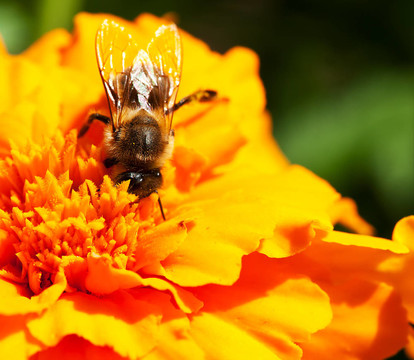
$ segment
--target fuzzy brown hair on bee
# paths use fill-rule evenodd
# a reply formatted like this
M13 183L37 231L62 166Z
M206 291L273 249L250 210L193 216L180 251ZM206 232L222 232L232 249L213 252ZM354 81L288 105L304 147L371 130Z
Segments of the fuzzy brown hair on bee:
M124 122L114 133L111 128L106 128L104 138L106 151L110 159L113 159L127 168L159 168L163 166L166 160L170 158L172 154L174 142L174 134L172 130L167 134L163 134L163 130L160 126L155 116L142 109L136 112L131 112L131 119Z
M145 50L139 48L126 28L113 21L105 20L97 31L96 40L96 52L99 71L105 90L110 112L110 117L93 112L79 132L78 137L82 137L87 132L94 119L103 122L106 126L104 133L104 145L107 156L103 164L108 168L114 167L112 178L116 184L129 180L128 192L135 194L140 200L158 191L162 184L161 168L172 155L174 144L174 131L171 126L173 113L185 104L196 101L202 102L214 100L217 94L215 90L200 90L176 102L176 97L181 78L181 40L177 27L173 24L160 26ZM162 216L165 220L163 209L159 198L159 203Z

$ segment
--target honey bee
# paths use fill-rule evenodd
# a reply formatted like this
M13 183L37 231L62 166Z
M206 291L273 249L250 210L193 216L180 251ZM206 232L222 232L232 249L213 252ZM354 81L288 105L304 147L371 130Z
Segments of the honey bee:
M112 177L115 184L130 180L128 192L137 195L139 199L147 197L158 190L163 184L161 169L165 163L172 155L174 144L174 131L172 127L173 113L182 106L194 101L205 102L216 98L217 92L213 90L200 90L176 102L176 98L181 78L182 61L181 56L181 40L177 27L173 24L160 26L145 50L138 46L126 28L113 21L105 20L97 31L96 40L96 54L99 72L103 83L109 107L110 117L97 113L91 114L77 136L81 137L87 132L94 119L103 122L106 126L104 133L104 145L107 156L103 164L108 168L116 165ZM165 221L165 217L160 198L158 198L161 214Z

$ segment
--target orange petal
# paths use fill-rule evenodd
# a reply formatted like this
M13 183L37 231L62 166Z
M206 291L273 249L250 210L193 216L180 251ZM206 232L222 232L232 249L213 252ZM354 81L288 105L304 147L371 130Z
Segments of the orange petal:
M42 79L42 74L39 72L40 68L23 57L13 57L6 54L0 54L0 67L3 73L0 84L5 87L2 87L1 94L4 98L0 105L0 111L3 112L17 105L24 99L28 99L32 93L39 85ZM7 124L10 120L1 118L1 120ZM3 130L7 130L5 126Z
M30 319L30 316L6 316L0 315L0 359L27 360L30 356L43 348L43 346L33 339L28 332L25 326L26 322Z
M60 107L60 111L61 120L58 127L65 133L84 125L90 112L96 110L103 95L102 85L99 78L96 78L95 72L87 75L77 68L75 69L67 68L59 74L58 79L66 85L61 89L62 93ZM104 113L106 109L99 108L99 112ZM99 131L95 132L99 134Z
M63 29L55 29L45 34L25 51L22 54L22 56L36 63L41 64L47 67L60 65L63 51L69 46L72 39L70 33Z
M97 70L95 51L95 38L97 30L101 24L110 15L101 14L91 15L93 14L80 13L75 16L74 21L73 42L63 55L63 65L79 69L84 73L88 73L91 77L90 81L100 83L99 74Z
M31 334L48 347L57 345L61 339L68 335L77 335L89 341L96 346L109 346L117 353L122 356L134 358L141 357L150 352L156 344L157 331L161 318L161 310L149 302L136 299L125 292L117 292L110 296L99 298L81 293L66 294L40 317L29 321L27 325Z
M383 239L334 231L321 241L316 241L302 253L285 260L283 270L291 269L292 274L302 273L311 277L330 297L334 315L332 324L312 337L312 341L303 346L309 353L306 358L313 359L317 354L320 359L336 357L342 359L382 359L393 354L403 347L406 340L406 332L407 314L395 289L399 283L395 278L405 278L397 265L406 257L407 248L403 245Z
M363 278L381 282L388 282L390 285L395 286L406 278L403 274L402 267L407 256L408 249L404 245L384 239L362 235L352 234L335 231L333 231L320 242L316 242L305 251L304 255L316 263L320 264L326 268L325 273L334 276L335 281L345 282L349 277ZM298 264L302 269L306 272L307 271ZM409 285L407 289L412 288Z
M242 357L243 347L236 346L233 348L225 346L225 341L232 337L235 343L256 345L249 352L256 348L264 354L270 352L282 359L300 359L301 352L296 343L309 340L310 334L327 326L331 319L331 311L328 297L320 288L305 277L290 276L282 271L276 259L270 259L261 254L255 253L244 258L242 272L238 281L232 287L224 287L213 285L209 285L194 290L196 294L205 304L203 312L208 314L194 318L195 330L194 336L208 354L227 349L236 352L228 358ZM212 328L208 331L205 327L209 322ZM227 358L227 354L223 352L223 358ZM228 327L228 332L222 330ZM253 356L249 358L262 358Z
M162 321L159 326L158 341L156 348L145 357L146 360L171 359L169 360L181 359L186 360L201 359L205 359L205 354L198 346L190 334L190 325L188 317L183 314L180 310L171 306L170 300L166 296L160 297L153 297L150 290L147 297L141 290L132 290L137 299L147 299L153 303L154 302L162 309L163 315Z
M176 172L176 184L177 188L181 191L189 191L195 184L199 179L203 170L206 168L207 158L199 153L193 149L180 146L175 146L174 153L174 164Z
M160 224L144 233L138 242L135 252L135 258L134 271L138 271L145 266L152 265L165 259L169 255L177 249L187 236L187 229L184 221L180 221L178 222L171 219Z
M230 171L237 171L243 167L248 167L251 169L251 173L273 173L285 169L289 166L289 162L285 155L282 152L272 135L272 120L270 114L267 112L262 112L256 116L256 121L246 122L246 125L241 123L242 134L248 141L237 153L229 168Z
M92 344L87 340L75 335L68 335L63 338L56 346L50 347L43 351L37 353L30 358L30 360L75 360L126 360L126 358L121 356L115 352L109 347L96 346Z
M70 289L82 291L86 291L85 279L88 269L87 261L83 257L72 255L62 256L62 267L64 270L65 276L67 280L68 284L68 288L65 290L67 291Z
M177 146L185 146L196 151L202 159L206 159L206 163L203 170L211 169L220 165L227 163L233 159L236 153L246 142L245 138L241 133L238 125L235 121L231 121L232 118L228 108L229 107L216 105L210 109L209 113L205 116L200 117L195 121L184 127L177 128L176 135ZM174 155L174 161L180 165L180 159L176 157L183 154L179 153ZM223 122L222 118L226 118L230 121Z
M412 326L411 325L407 325L409 326L409 331L408 329L409 335L408 340L408 344L405 349L405 352L407 356L407 358L412 359L414 358L414 330Z
M15 251L13 245L14 240L12 236L11 235L10 237L8 232L2 229L0 229L0 267L2 268L6 265L12 263L13 260L15 256ZM7 220L8 214L5 213L0 213L0 217L1 221ZM3 214L4 214L5 218L3 218Z
M384 359L396 353L405 345L407 337L407 322L406 313L401 303L401 299L390 286L383 284L376 284L360 280L352 280L340 286L334 286L324 287L330 296L333 312L333 320L328 327L313 335L311 341L301 345L304 351L303 359L330 359L334 358L347 360L353 359L357 360Z
M45 136L51 135L56 128L57 113L55 111L59 90L48 94L48 90L52 90L52 82L50 72L45 79L45 70L35 64L30 62L22 57L18 57L6 62L4 70L4 88L7 89L8 94L0 104L0 125L2 129L0 136L0 142L3 153L10 148L9 143L13 141L20 144L25 144L28 138L32 138L38 131L38 120L45 121L41 127ZM50 102L50 107L45 106L48 99ZM57 86L53 81L53 87Z
M107 255L100 256L96 254L92 254L87 258L88 270L85 281L85 285L87 290L94 294L110 294L120 289L128 289L136 287L151 287L158 290L170 292L173 296L176 303L184 312L189 313L196 311L201 307L202 303L189 292L161 278L143 278L138 274L132 271L121 269L117 269L112 266L110 257Z
M138 286L142 286L143 280L139 275L131 271L123 269L117 269L112 266L112 260L111 256L107 254L101 255L94 253L89 253L87 259L88 271L85 280L85 285L87 290L94 294L109 294L121 289L129 289Z

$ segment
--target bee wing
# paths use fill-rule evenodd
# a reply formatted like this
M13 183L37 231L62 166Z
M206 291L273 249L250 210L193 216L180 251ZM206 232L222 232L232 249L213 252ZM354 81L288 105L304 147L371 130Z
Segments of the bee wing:
M137 45L133 40L129 32L122 26L113 21L105 20L97 31L96 40L96 53L99 71L103 82L110 109L113 130L119 127L123 112L129 107L134 106L138 106L136 98L133 93L131 78L131 66L139 50Z
M98 31L96 39L96 50L98 65L110 107L113 131L119 127L122 121L124 112L131 108L136 109L142 108L152 112L159 112L162 116L158 117L165 123L159 125L170 131L172 118L172 111L167 111L174 106L181 75L181 43L176 25L161 26L156 32L155 36L148 45L147 51L140 49L133 40L131 34L122 26L112 21L105 20Z
M170 25L163 25L156 31L155 36L149 44L146 51L140 50L132 70L132 79L134 86L138 93L139 101L142 107L148 110L162 113L160 119L165 122L159 125L168 131L165 133L168 135L171 128L172 118L172 111L176 98L181 78L181 40L176 25L172 24Z

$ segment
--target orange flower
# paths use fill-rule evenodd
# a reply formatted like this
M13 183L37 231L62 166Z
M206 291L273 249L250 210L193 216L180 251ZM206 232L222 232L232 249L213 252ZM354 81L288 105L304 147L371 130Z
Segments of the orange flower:
M332 231L338 221L356 232L370 234L373 229L358 216L353 201L343 198L327 183L300 166L289 165L270 136L270 119L265 111L264 90L258 76L258 58L248 49L236 48L223 55L212 52L200 41L183 32L184 63L179 98L201 88L215 89L230 101L211 104L198 104L181 109L174 116L176 139L173 159L162 169L165 182L160 192L168 220L162 221L155 195L137 202L135 195L129 194L125 183L115 187L101 161L102 125L94 124L86 136L78 141L77 132L91 111L107 112L107 106L95 62L94 39L96 30L107 15L79 14L76 19L74 36L58 29L46 35L23 54L11 57L4 49L0 50L1 91L0 178L0 340L0 358L15 359L94 359L195 359L199 358L232 359L249 358L272 359L326 358L379 359L393 354L405 345L408 330L406 313L399 296L406 289L398 272L389 277L381 266L387 262L405 259L406 245L372 237ZM133 24L116 19L132 29L139 42L145 44L163 20L143 14Z

